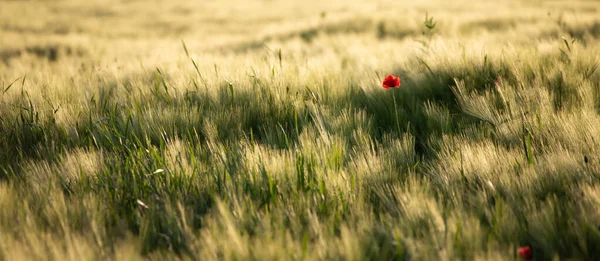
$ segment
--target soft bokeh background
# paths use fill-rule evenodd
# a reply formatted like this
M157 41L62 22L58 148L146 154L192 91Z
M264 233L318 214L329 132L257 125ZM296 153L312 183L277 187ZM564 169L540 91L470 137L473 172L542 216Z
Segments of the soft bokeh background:
M245 63L248 53L266 55L264 44L273 49L284 47L286 53L304 53L307 58L314 56L316 51L332 44L345 43L346 49L363 47L375 52L391 44L398 46L405 52L415 51L406 45L422 34L422 23L426 12L440 21L437 32L466 46L474 41L483 44L503 42L537 44L545 40L550 42L557 37L572 35L583 38L596 36L600 30L597 21L598 3L593 1L454 1L447 3L443 1L291 1L284 0L258 1L91 1L2 1L0 37L1 57L4 63L11 62L11 71L20 76L30 68L28 57L35 58L46 55L57 62L72 61L78 65L80 60L106 66L118 65L132 67L130 59L137 59L137 69L142 66L151 67L174 61L184 55L180 41L185 41L191 54L201 57L225 55L235 63Z

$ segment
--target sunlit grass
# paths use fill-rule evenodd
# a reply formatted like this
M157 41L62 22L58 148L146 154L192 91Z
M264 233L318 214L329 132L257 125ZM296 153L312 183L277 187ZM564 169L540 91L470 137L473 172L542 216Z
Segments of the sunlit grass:
M518 247L530 245L534 259L592 259L600 254L600 172L599 157L600 109L599 9L590 2L434 2L282 1L175 3L53 1L7 2L0 11L0 260L157 259L246 260L516 260ZM380 83L387 74L399 75L401 88L385 90Z

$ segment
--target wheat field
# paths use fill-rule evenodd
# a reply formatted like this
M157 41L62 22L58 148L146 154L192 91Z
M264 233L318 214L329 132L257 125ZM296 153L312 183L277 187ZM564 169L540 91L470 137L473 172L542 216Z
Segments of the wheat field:
M502 0L498 1L226 0L179 1L151 0L0 0L0 260L524 260L518 249L530 246L533 260L592 260L600 255L600 1ZM388 74L400 76L401 88L383 89L381 81Z

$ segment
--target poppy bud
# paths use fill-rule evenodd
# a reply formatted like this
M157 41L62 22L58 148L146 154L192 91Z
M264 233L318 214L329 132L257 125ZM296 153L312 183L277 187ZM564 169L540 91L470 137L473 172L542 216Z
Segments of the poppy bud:
M519 248L518 253L523 259L527 260L531 260L532 258L532 251L530 247L528 246L523 247Z

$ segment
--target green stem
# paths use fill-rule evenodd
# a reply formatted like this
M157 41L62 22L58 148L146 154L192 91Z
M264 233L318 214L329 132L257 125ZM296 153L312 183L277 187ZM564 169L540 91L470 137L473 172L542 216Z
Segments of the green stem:
M393 96L394 109L395 115L396 124L399 137L401 136L401 131L399 123L398 111L397 107L395 94L395 90L392 90Z

